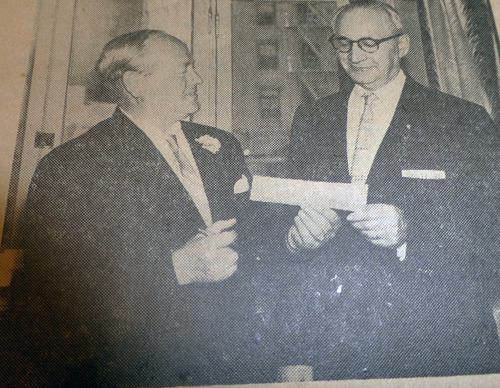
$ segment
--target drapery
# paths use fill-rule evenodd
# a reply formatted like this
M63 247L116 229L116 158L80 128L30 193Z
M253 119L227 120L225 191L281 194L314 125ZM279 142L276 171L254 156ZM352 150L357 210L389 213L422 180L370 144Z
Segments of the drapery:
M419 13L428 75L431 86L436 87L445 92L468 100L483 105L496 121L500 122L499 71L499 53L497 36L490 5L487 0L418 0Z

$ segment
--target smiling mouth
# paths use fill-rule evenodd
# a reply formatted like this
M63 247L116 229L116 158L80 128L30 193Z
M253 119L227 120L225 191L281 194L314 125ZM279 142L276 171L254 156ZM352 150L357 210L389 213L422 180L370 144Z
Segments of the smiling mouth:
M373 66L370 66L362 67L350 65L350 67L353 71L360 72L367 71L373 68Z

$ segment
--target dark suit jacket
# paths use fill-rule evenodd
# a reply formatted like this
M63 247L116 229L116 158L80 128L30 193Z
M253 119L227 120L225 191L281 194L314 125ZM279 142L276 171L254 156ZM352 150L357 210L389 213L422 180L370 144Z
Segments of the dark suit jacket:
M491 272L487 270L497 251L498 136L491 120L483 108L434 90L427 89L408 78L392 121L374 160L368 179L368 203L391 204L403 210L408 221L407 252L405 261L398 261L396 250L377 247L366 240L346 222L329 244L307 255L309 260L298 264L296 279L287 281L289 294L302 293L288 304L288 326L296 327L283 342L299 343L297 356L304 364L314 364L316 377L322 379L468 374L500 371L499 346L491 311L485 300L485 285ZM293 122L290 154L291 178L338 182L349 182L346 142L347 105L350 93L339 93L319 100L312 106L298 108ZM403 178L402 170L445 170L446 179L438 180Z
M150 139L118 110L111 118L100 123L81 136L58 147L41 160L32 180L26 207L24 235L27 251L21 284L15 292L15 325L22 327L14 343L30 342L23 357L31 358L31 378L56 386L145 386L267 381L265 377L251 375L259 348L254 340L255 302L250 267L256 272L255 259L240 249L239 271L227 280L210 284L177 285L170 252L182 247L205 224L186 190ZM252 182L240 146L233 136L221 130L183 121L182 128L189 142L203 181L214 221L237 217L239 239L249 239L246 225L251 224L249 192L234 194L234 184L244 176ZM204 135L216 138L221 142L220 151L213 153L194 140Z

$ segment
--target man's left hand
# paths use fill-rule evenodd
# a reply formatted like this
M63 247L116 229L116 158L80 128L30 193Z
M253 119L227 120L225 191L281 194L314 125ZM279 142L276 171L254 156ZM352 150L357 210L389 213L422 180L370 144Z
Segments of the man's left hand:
M371 242L376 245L388 248L396 248L404 244L406 240L407 223L402 210L392 205L382 204L369 204L363 209L352 213L347 216L347 221L362 234Z

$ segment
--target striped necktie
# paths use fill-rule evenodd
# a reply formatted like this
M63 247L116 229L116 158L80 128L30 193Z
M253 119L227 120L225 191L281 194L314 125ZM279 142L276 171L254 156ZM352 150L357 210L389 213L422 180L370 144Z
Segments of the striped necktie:
M181 175L192 183L199 185L202 183L197 172L188 158L184 152L180 149L176 135L171 135L166 139L177 161L178 165L180 169Z
M365 184L370 168L366 164L370 154L370 145L373 134L373 124L374 118L373 103L378 97L373 93L367 93L362 95L365 100L363 112L360 120L353 157L351 169L351 182Z

